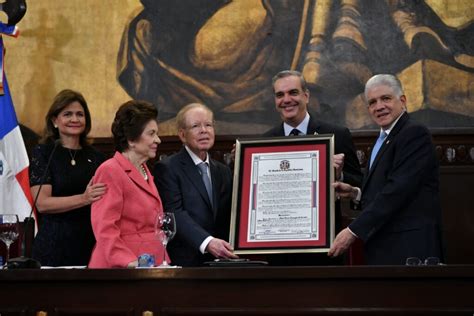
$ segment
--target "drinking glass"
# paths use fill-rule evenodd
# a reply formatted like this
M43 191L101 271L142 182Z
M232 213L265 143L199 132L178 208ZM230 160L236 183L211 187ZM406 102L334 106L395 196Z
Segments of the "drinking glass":
M159 267L170 267L166 259L166 248L169 241L175 236L176 232L176 224L175 217L173 212L165 212L157 217L156 230L155 232L158 238L162 243L164 248L163 255L163 261Z
M6 256L5 263L7 263L9 259L9 253L11 244L19 237L19 225L18 216L14 214L0 214L0 239L6 246Z

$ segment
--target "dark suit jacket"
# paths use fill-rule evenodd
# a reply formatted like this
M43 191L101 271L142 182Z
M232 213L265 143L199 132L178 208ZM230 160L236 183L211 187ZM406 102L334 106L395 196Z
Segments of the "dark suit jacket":
M363 183L361 200L362 214L349 226L352 231L365 242L366 259L368 264L404 264L407 257L418 257L422 260L430 256L442 257L440 232L441 212L439 194L439 167L430 133L427 128L410 120L406 112L395 125L377 154L372 167L368 170Z
M327 123L314 119L311 114L306 134L311 135L315 133L320 134L335 134L335 147L334 149L336 154L344 153L345 157L343 170L344 182L348 183L354 186L360 186L362 182L363 174L362 176L360 165L358 160L350 131L346 128L336 125ZM283 123L282 123L263 134L264 137L268 137L285 136L284 132Z
M213 190L214 208L212 208L203 182L196 166L184 147L179 152L157 163L154 170L155 181L166 211L173 210L177 221L177 233L174 239L168 244L168 252L173 264L184 266L197 266L208 260L212 260L212 256L200 254L199 247L204 240L211 235L228 241L230 225L230 214L232 191L232 174L230 169L220 162L210 159L210 168Z
M306 134L311 135L315 133L320 134L335 134L335 147L334 149L336 154L345 153L343 172L344 182L348 183L354 186L360 186L363 178L359 162L357 158L355 148L350 131L346 128L336 125L323 122L315 119L311 114ZM273 265L339 265L343 263L341 258L332 259L323 254L294 254L290 255L271 255L267 256L267 260ZM340 206L340 202L336 200L335 207L335 225L336 235L342 228L342 216ZM263 134L264 137L270 137L285 136L284 131L283 123L282 123Z

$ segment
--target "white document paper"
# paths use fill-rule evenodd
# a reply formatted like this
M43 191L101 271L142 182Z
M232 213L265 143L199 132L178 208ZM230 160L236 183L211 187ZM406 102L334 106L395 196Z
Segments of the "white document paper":
M266 153L252 154L251 183L249 202L250 217L247 238L247 242L288 241L313 241L319 239L318 226L319 221L317 207L319 199L319 183L318 179L319 161L319 151L303 151L294 153Z

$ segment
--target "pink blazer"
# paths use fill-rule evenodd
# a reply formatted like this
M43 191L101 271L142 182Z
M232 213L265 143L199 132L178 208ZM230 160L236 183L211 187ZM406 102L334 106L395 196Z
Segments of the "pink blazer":
M137 169L121 153L116 152L114 157L103 163L97 170L93 179L93 183L105 183L107 187L107 192L101 199L93 203L91 209L91 220L96 242L89 264L89 268L104 268L125 267L131 262L137 259L140 254L147 253L155 255L156 265L160 264L163 258L163 246L155 234L154 225L158 215L163 212L162 203L150 172L146 167L149 178L146 182Z

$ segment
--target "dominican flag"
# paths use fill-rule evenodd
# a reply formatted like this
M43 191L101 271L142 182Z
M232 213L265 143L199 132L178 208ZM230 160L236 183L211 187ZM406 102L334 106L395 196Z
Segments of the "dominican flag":
M0 34L1 70L1 83L3 86L3 95L0 95L0 213L4 213L17 214L21 221L30 214L32 207L32 200L29 185L29 175L28 171L29 161L14 109L8 85L3 70L3 58L4 54L3 41ZM15 35L17 29L13 27L6 28L0 25L0 32L9 35Z

